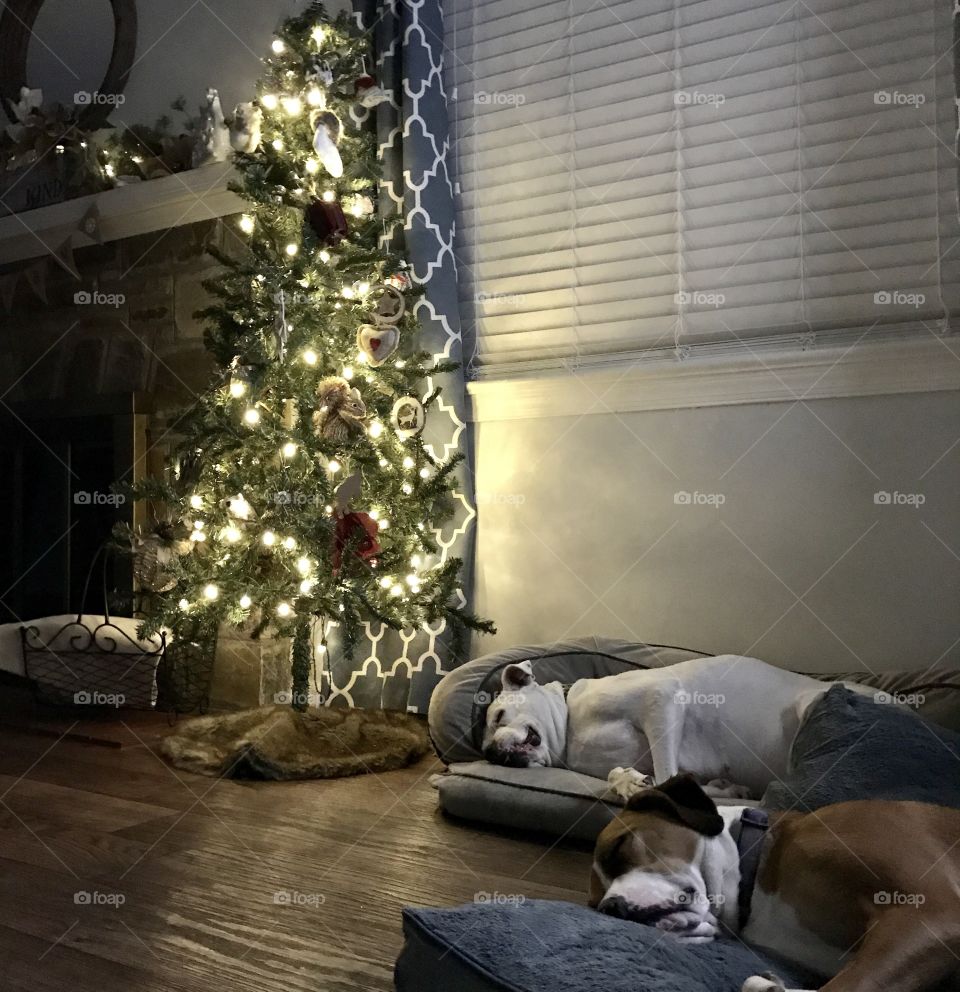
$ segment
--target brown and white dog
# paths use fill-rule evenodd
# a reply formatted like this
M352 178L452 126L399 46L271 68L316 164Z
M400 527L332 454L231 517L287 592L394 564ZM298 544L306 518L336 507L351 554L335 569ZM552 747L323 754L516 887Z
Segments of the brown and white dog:
M724 929L823 978L822 992L927 992L960 988L960 811L915 802L870 800L841 803L810 813L770 814L768 830L750 823L764 818L737 806L718 808L690 775L679 775L656 788L638 793L598 837L590 883L590 905L606 913L669 931L680 939L695 942L711 941ZM785 987L774 975L748 977L741 992L778 992Z

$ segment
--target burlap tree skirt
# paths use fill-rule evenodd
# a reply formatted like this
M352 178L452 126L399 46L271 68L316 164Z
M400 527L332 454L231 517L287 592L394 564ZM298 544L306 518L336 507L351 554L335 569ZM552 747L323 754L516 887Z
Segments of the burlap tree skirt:
M285 704L191 719L178 726L161 742L160 752L177 767L196 773L234 778L276 780L341 777L401 768L418 760L431 749L424 721L415 717L390 711L320 708L301 713Z

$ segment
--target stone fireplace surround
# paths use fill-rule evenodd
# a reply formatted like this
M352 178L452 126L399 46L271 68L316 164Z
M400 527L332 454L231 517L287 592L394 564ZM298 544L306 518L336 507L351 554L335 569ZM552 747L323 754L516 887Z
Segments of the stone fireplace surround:
M136 436L124 439L124 452L134 452L129 469L134 478L162 471L175 427L176 415L207 382L212 364L203 346L203 325L192 314L210 301L201 283L215 274L218 266L206 249L212 244L229 253L239 247L229 217L212 218L74 249L78 280L52 257L47 264L45 303L25 278L19 278L9 313L0 311L0 415L32 434L36 429L34 418L93 415L108 410L123 411ZM282 641L252 641L238 633L224 630L219 641L211 697L213 707L240 707L272 702L275 694L289 689L288 645ZM0 266L0 274L25 263L20 260ZM84 303L76 294L86 292L94 302ZM18 216L27 225L33 219L28 212ZM51 520L50 532L58 530L59 520Z

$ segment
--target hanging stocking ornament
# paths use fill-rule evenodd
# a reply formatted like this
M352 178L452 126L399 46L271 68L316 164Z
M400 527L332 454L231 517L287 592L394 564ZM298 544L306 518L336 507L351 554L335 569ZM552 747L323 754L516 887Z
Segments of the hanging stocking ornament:
M338 574L342 565L345 551L351 552L361 562L371 561L380 553L381 547L378 540L379 526L368 514L360 512L338 513L334 529L332 562L334 575Z
M364 74L355 79L354 90L357 100L363 107L372 108L384 102L389 100L389 96L377 83L374 77L368 74Z
M342 126L338 117L332 111L321 111L316 116L314 121L315 131L313 146L317 156L329 174L334 178L340 178L343 174L343 163L337 146L342 133Z
M400 338L399 331L393 326L376 326L369 324L361 324L358 330L357 337L357 345L359 349L366 357L367 363L372 367L379 367L396 351Z
M316 200L306 208L305 217L313 232L322 243L329 245L335 245L347 235L348 231L346 218L340 205L337 201L328 202L321 200Z

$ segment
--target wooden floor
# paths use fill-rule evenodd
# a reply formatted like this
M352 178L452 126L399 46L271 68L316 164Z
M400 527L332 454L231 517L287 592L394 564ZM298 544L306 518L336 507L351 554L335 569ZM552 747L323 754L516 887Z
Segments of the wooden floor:
M333 781L273 784L219 781L172 770L151 749L166 724L142 718L115 725L107 735L122 747L106 747L59 735L70 723L28 733L0 723L0 989L7 992L278 992L392 989L392 965L401 946L400 910L402 906L455 905L486 891L583 902L590 854L580 848L474 830L441 817L428 776L441 768L432 756L404 771ZM72 731L104 737L103 727L80 726ZM291 893L291 905L276 904L277 893Z

